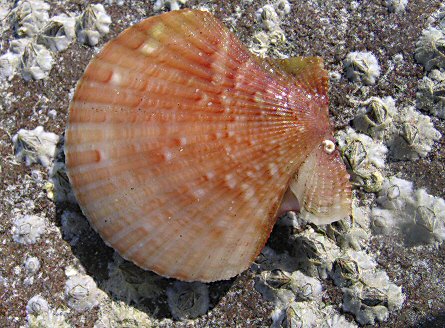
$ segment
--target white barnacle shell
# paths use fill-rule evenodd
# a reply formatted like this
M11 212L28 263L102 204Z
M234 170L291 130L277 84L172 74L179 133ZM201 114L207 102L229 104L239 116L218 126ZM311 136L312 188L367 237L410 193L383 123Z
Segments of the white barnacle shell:
M440 132L434 128L433 124L428 116L421 114L412 107L408 107L401 110L399 115L397 117L397 133L391 141L389 145L391 157L402 160L405 159L416 159L425 157L430 152L435 141L439 140L441 136Z
M418 62L424 65L425 69L429 71L433 68L445 68L445 55L444 51L445 43L445 36L443 31L434 27L430 27L422 31L422 35L416 44L415 57Z
M433 69L429 75L420 80L418 86L418 90L416 94L416 104L418 108L423 110L428 111L434 115L441 118L445 118L445 71L441 70Z
M57 52L65 50L73 41L75 37L75 18L62 14L56 16L52 17L46 25L42 29L37 38L37 41L47 47L52 51Z
M209 294L207 285L199 282L187 282L175 281L172 286L167 289L167 298L169 307L174 318L179 320L195 318L206 313L209 307Z
M441 198L435 197L427 193L424 189L414 190L412 182L394 177L391 177L384 182L384 187L377 200L380 207L373 208L372 212L373 230L378 233L384 233L399 232L404 234L404 238L408 245L413 245L433 243L437 241L442 242L445 238L445 201Z
M392 176L384 180L383 187L377 199L377 202L382 208L390 210L404 210L413 197L413 183L409 181Z
M12 140L14 144L15 152L16 157L20 160L24 160L27 166L33 163L39 163L48 168L54 157L56 149L56 145L59 139L59 138L56 134L49 132L45 132L42 126L38 126L33 130L29 130L21 129L13 136Z
M153 6L153 10L155 11L159 11L167 7L168 6L170 11L177 10L179 10L181 6L182 5L186 4L188 0L155 0L155 2Z
M50 5L44 1L38 0L20 0L17 5L13 10L14 17L16 22L16 28L18 36L24 36L31 37L37 34L44 25L45 25L49 18L48 12L50 8Z
M26 311L28 315L31 314L35 314L37 315L49 312L49 306L47 301L40 295L34 295L28 302L26 306Z
M76 24L76 30L77 38L80 43L85 44L92 46L97 45L101 36L107 34L109 31L109 25L111 24L111 20L110 16L106 13L105 8L100 4L94 4L92 5L88 5L84 12L78 17Z
M265 5L264 7L260 8L257 12L257 18L262 24L266 31L271 31L275 30L280 27L281 18L280 17L275 10L274 6L272 5Z
M33 275L37 273L40 268L40 262L38 258L36 257L29 257L25 260L24 265L25 269L28 275Z
M395 100L389 96L384 98L372 97L365 101L359 109L357 114L353 121L354 128L361 132L365 133L379 140L383 140L391 131L393 127L393 118L396 113Z
M380 76L380 68L376 56L370 52L350 52L343 61L346 77L353 82L361 82L366 85L371 85L376 83L376 79Z
M336 137L339 145L339 149L350 170L354 175L354 180L368 192L375 192L380 190L383 180L382 170L385 164L387 149L385 145L374 140L366 135L355 132L352 128L347 128L346 130L337 132Z
M399 13L404 12L406 7L408 3L408 0L386 0L385 4L389 11L392 12Z
M46 223L44 218L34 215L25 215L14 220L13 222L12 233L14 241L15 241L21 244L27 244L27 245L35 243L39 239L41 235L45 233L46 227Z
M17 40L12 40L10 43L10 47L8 51L0 57L0 80L11 79L19 68L21 64L21 59L24 51L27 45L31 41L28 39L19 39Z
M433 242L436 240L440 242L445 241L445 200L428 194L424 189L420 189L415 192L416 205L414 221L417 227L418 233L426 235L423 239L427 242Z
M53 64L54 60L51 52L44 46L39 44L35 44L31 42L25 49L21 61L21 69L22 77L27 81L32 80L30 79L38 80L46 78L48 76Z
M322 287L321 283L318 279L308 276L304 274L300 271L296 271L292 273L290 282L289 287L295 294L296 298L301 301L320 301L322 296Z
M65 298L69 307L74 310L78 312L84 312L98 305L102 297L103 297L103 293L97 288L96 284L93 279L89 276L81 274L77 274L72 276L66 281L65 288Z

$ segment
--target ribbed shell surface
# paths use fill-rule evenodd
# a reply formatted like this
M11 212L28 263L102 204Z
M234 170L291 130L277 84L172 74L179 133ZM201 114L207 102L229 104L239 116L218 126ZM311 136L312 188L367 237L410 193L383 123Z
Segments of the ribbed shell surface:
M77 87L70 109L65 148L68 174L78 201L84 213L103 239L123 256L140 266L166 276L189 281L211 281L230 278L247 268L265 244L275 221L275 214L291 178L308 155L323 139L328 122L326 100L322 98L315 102L311 93L274 71L273 67L258 61L220 22L207 12L184 10L149 18L126 30L107 44L88 66ZM320 120L321 128L312 129Z

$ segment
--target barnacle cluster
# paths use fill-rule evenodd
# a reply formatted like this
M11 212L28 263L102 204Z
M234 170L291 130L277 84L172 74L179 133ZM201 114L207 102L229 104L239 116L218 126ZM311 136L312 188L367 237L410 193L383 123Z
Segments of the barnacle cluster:
M25 80L38 80L46 78L51 70L54 62L55 53L66 50L77 36L79 42L94 46L99 42L100 37L109 32L110 18L101 4L94 4L88 5L83 13L79 16L63 14L49 17L50 4L40 0L22 0L17 2L11 12L12 23L19 38L11 41L9 50L4 54L0 56L0 80L10 79L19 71Z
M56 150L56 145L59 139L59 138L56 134L49 132L45 132L42 126L38 126L33 130L20 129L12 139L14 145L16 157L20 160L25 161L26 165L30 165L34 163L42 164L44 167L48 167L51 163L54 157Z
M375 84L377 79L380 75L380 67L377 59L373 53L369 52L350 52L346 57L343 62L344 66L345 74L348 79L354 82L360 82L366 85L371 85Z
M388 234L394 232L402 232L406 242L409 245L427 244L445 240L445 202L443 199L430 195L423 189L415 190L412 182L394 177L390 177L384 181L383 188L379 195L377 202L379 206L372 209L372 221L371 226L374 232Z
M444 69L441 70L433 69L429 74L419 81L418 88L416 95L416 104L418 108L431 112L432 114L441 118L445 118L445 73Z
M55 311L50 307L46 299L45 299L40 295L34 295L28 302L26 306L27 320L29 327L45 327L64 328L68 328L72 326L66 322L66 317L64 312L59 310Z
M17 218L13 221L12 234L14 241L19 243L28 245L33 244L45 233L47 226L45 218L39 216L33 215L25 215Z
M302 222L297 215L293 218L285 217L278 222L279 225L291 226L287 251L283 253L278 253L269 247L265 247L252 269L259 272L255 286L266 299L275 303L276 307L272 315L275 327L292 327L292 323L302 322L302 327L324 326L328 322L341 323L341 327L356 327L350 323L331 306L323 302L321 280L331 278L343 293L343 310L352 313L360 324L372 324L387 320L389 311L402 308L405 297L400 287L391 282L385 272L378 269L376 261L364 249L367 240L371 214L369 208L354 206L353 213L354 219L342 221L323 227L313 227Z
M276 0L260 8L256 13L258 22L261 24L262 30L255 33L253 37L253 43L251 46L251 50L258 55L265 56L271 45L276 45L285 42L286 39L285 34L281 26L281 22L290 11L291 10L290 3L286 0Z
M398 160L411 160L425 157L431 150L434 142L440 139L441 135L435 128L429 117L422 114L413 107L407 107L397 110L395 106L395 102L392 97L378 98L380 97L373 97L362 103L365 106L359 108L356 116L353 121L353 126L359 131L364 133L385 144L390 149L389 154L391 158ZM427 105L431 111L430 105L434 96L434 91L428 89L431 85L427 85L420 99L419 93L424 89L420 90L417 96L424 109ZM340 149L343 149L345 135L352 132L348 129L338 134ZM354 163L352 163L349 155L342 150L344 158L354 173ZM367 191L378 191L378 189L370 190L373 188L363 188ZM440 97L435 100L440 102ZM380 168L384 167L382 162ZM428 94L433 96L428 98ZM441 95L438 91L437 96ZM352 134L351 138L356 135Z
M383 175L382 171L385 164L387 149L384 144L378 143L366 135L357 133L352 128L348 128L345 130L339 131L336 136L339 146L340 151L346 163L348 168L353 175L353 180L367 192L375 192L380 190L383 180Z

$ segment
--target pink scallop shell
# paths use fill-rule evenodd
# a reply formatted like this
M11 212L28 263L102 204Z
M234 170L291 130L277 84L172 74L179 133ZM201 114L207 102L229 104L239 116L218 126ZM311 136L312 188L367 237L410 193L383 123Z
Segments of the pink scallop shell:
M149 18L129 28L107 44L88 66L77 87L70 109L69 123L66 132L66 158L69 177L79 204L92 225L106 242L126 258L140 266L166 276L189 281L212 281L230 278L247 268L264 246L275 222L278 208L289 183L308 156L315 153L323 140L332 137L327 108L326 85L327 77L319 59L267 62L255 58L229 30L208 12L192 10L180 10ZM335 152L332 156L317 154L312 173L322 172L328 165L331 176L300 187L300 193L305 195L304 208L311 212L325 212L340 199L340 216L350 211L350 187L344 166ZM329 201L313 195L323 184L330 185Z

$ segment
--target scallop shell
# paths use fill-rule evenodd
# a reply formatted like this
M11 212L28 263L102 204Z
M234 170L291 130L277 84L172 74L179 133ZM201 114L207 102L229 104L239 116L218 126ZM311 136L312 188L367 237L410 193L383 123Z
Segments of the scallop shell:
M349 178L336 150L328 155L321 145L324 139L333 139L328 114L327 75L319 58L266 61L254 57L229 30L208 12L192 10L180 10L149 18L129 28L107 44L88 66L78 85L70 107L65 147L68 172L76 197L84 213L103 239L123 256L140 266L166 276L188 281L212 281L230 278L247 268L264 246L275 222L280 203L290 183L298 186L299 176L304 178L304 184L297 187L303 213L319 217L320 222L329 222L333 218L328 214L331 208L336 212L335 219L350 214L350 191ZM303 164L307 158L312 158L310 166Z

